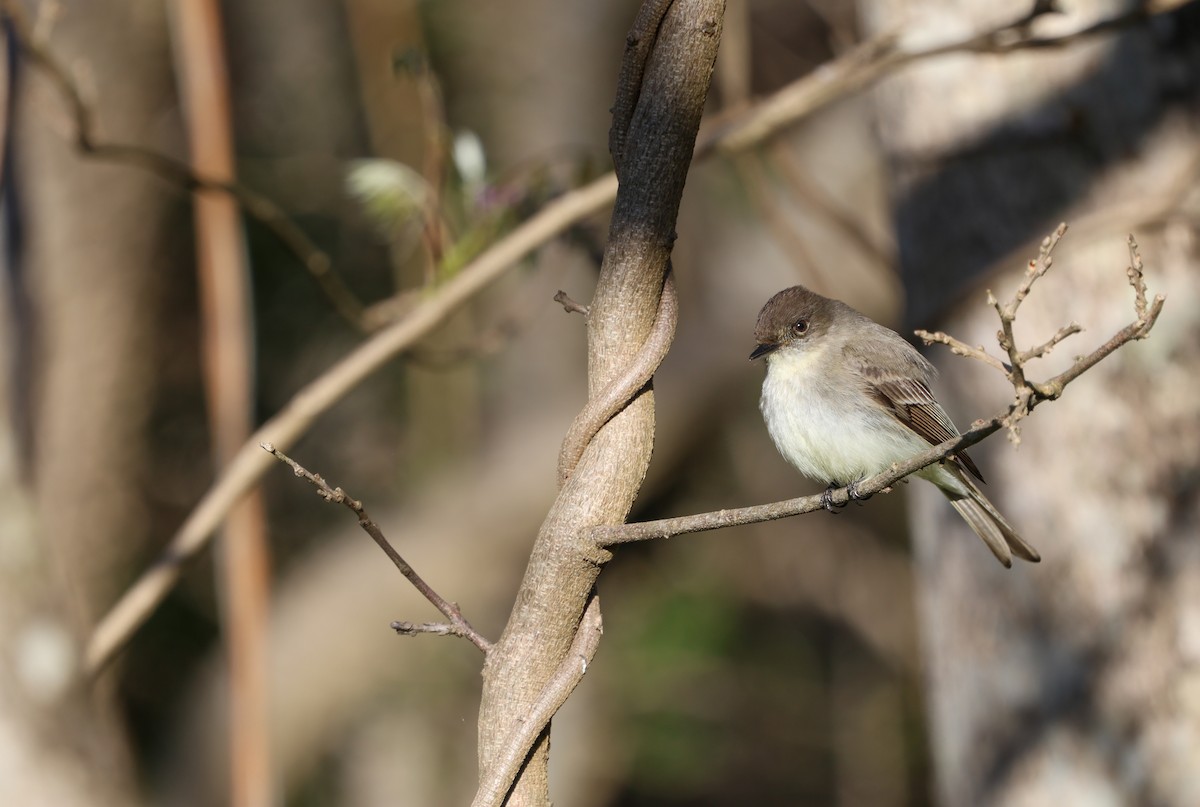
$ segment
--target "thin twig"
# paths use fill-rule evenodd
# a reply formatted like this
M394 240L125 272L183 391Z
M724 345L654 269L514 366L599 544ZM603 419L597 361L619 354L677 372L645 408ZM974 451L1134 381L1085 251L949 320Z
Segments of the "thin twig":
M1016 344L1013 327L1018 309L1029 293L1034 283L1046 273L1053 264L1053 251L1067 230L1067 223L1060 223L1052 234L1042 240L1037 258L1028 262L1024 276L1013 296L1007 303L1001 304L989 288L986 298L998 315L1001 327L997 335L998 342L1009 358L1007 376L1017 393L1018 398L1028 399L1028 391L1032 389L1025 379L1023 355ZM1009 441L1015 444L1021 442L1017 423L1025 414L1008 419ZM1017 408L1023 412L1032 407L1026 403Z
M1042 346L1027 351L1011 350L1016 366L1009 368L984 352L943 334L920 333L924 339L950 345L954 352L980 359L1004 372L1014 386L1014 398L1007 410L973 424L969 430L886 470L854 484L857 499L885 491L911 474L974 445L1004 427L1014 432L1017 424L1042 402L1060 397L1067 385L1122 345L1147 337L1166 302L1161 294L1147 303L1141 256L1131 235L1129 281L1134 290L1136 319L1095 350L1078 360L1067 370L1044 383L1026 382L1023 368L1024 356L1032 357ZM826 497L835 505L843 505L852 500L847 487L830 492L761 505L623 525L602 526L592 529L592 536L599 547L606 548L619 544L660 538L778 519L818 510L825 506ZM1043 242L1039 261L1031 261L1029 270L1010 303L1005 306L993 303L1000 317L1013 316L1035 280L1048 269L1050 253L1065 231L1064 224ZM1068 336L1077 326L1073 323L1056 333Z
M1121 12L1081 29L1051 36L1031 37L1028 25L1038 16L1047 12L1040 2L1020 18L948 43L910 50L899 48L903 37L894 33L878 36L792 82L750 109L723 120L714 120L698 140L695 156L699 158L714 151L733 152L756 147L818 109L862 90L908 64L958 53L1000 54L1027 49L1051 49L1064 47L1118 30L1144 24L1152 18L1174 11L1181 3L1165 2Z
M606 548L620 544L662 538L780 519L824 509L826 497L824 493L764 504L630 524L600 526L592 530L592 536L598 546ZM989 420L976 423L966 432L931 448L874 476L868 477L856 484L856 494L859 499L883 492L907 476L950 455L968 448L1001 428L1006 412ZM829 492L829 500L835 506L845 505L852 500L846 487Z
M1068 337L1083 332L1083 327L1073 322L1061 328L1049 339L1045 342L1020 353L1020 357L1023 364L1033 359L1044 357L1050 353L1053 348Z
M1135 308L1139 322L1144 322L1148 315L1146 295L1147 291L1146 285L1144 280L1143 265L1138 246L1134 236L1130 234L1127 240L1130 256L1130 265L1127 269L1127 276L1135 294Z
M580 313L586 318L590 311L589 306L584 305L574 300L564 290L560 290L554 295L553 300L561 305L566 313Z
M1136 319L1094 351L1080 358L1067 370L1046 382L1033 385L1035 392L1040 398L1050 400L1060 397L1066 385L1127 342L1146 339L1162 310L1165 300L1163 295L1156 295L1149 303L1146 298L1147 290L1144 280L1142 261L1135 239L1131 234L1128 239L1131 261L1126 273L1135 295L1134 304Z
M505 739L492 766L481 778L481 782L471 807L500 807L508 794L529 752L549 725L552 718L585 675L598 647L603 627L598 595L593 594L584 612L569 651L534 703Z
M292 468L295 475L305 479L315 487L317 494L328 502L344 505L357 515L359 525L384 552L402 574L450 623L446 632L466 638L486 655L491 647L491 642L478 633L463 616L458 605L443 598L405 561L388 540L377 523L370 518L361 502L353 498L340 487L332 487L320 476L309 471L269 443L262 443L261 448ZM408 623L393 623L393 628L398 630L395 625Z
M448 623L415 623L404 621L392 621L389 626L400 636L415 636L419 634L462 637L462 633L455 625Z
M952 353L956 355L977 359L1007 375L1009 368L1005 363L988 353L982 345L974 347L943 332L931 332L922 329L918 329L913 332L928 345L935 344L943 344L950 348Z

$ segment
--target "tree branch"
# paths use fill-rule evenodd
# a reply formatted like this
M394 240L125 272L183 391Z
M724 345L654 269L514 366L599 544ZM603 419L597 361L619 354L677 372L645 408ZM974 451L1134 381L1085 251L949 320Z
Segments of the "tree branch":
M1078 359L1069 369L1045 382L1027 382L1023 364L1048 350L1045 344L1022 352L1010 344L1006 349L1015 364L1010 368L984 352L946 335L920 332L926 340L948 344L955 353L980 359L1004 372L1014 389L1014 398L1007 410L982 421L978 421L965 433L935 446L883 472L855 484L856 498L863 498L886 490L909 475L974 445L1002 428L1015 432L1018 423L1042 402L1060 397L1066 386L1116 349L1129 342L1146 338L1160 313L1165 300L1160 294L1148 303L1141 259L1135 240L1129 236L1130 264L1127 274L1135 293L1135 320L1089 354ZM592 537L600 548L608 548L621 544L774 520L822 509L825 493L761 505L630 524L601 526L592 530ZM1054 233L1043 241L1038 260L1030 261L1025 277L1011 300L1002 306L989 294L990 301L1007 328L998 333L998 340L1011 339L1011 327L1018 307L1028 294L1033 284L1051 265L1050 254L1067 229L1061 223ZM851 500L848 488L839 488L827 494L834 505L844 505ZM1080 329L1073 323L1061 329L1047 344L1053 344Z
M315 487L318 495L328 502L344 505L357 515L359 525L383 551L405 578L440 612L449 620L449 625L444 626L432 625L416 626L411 623L397 622L392 623L393 630L406 635L422 632L452 634L466 638L487 656L492 644L474 629L463 616L458 605L445 599L432 588L403 558L390 543L376 522L369 517L361 501L354 499L340 487L331 487L324 478L309 471L269 443L262 443L261 448L292 468L295 475L305 479Z
M976 359L1006 374L1009 372L1009 366L987 352L982 345L973 347L962 341L941 331L932 332L922 329L916 329L913 333L920 338L928 345L937 343L948 346L953 354Z

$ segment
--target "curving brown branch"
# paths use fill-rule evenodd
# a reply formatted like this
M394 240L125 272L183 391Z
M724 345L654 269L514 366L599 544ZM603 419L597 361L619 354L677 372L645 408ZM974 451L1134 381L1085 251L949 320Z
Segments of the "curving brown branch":
M856 498L864 498L887 490L914 472L974 445L1002 428L1014 433L1019 423L1040 403L1060 397L1067 385L1121 346L1147 337L1162 310L1165 299L1161 294L1148 301L1142 262L1134 237L1129 236L1130 264L1127 272L1134 294L1135 319L1090 353L1077 359L1070 368L1044 382L1029 382L1024 373L1025 362L1036 357L1038 348L1021 352L1013 346L1009 351L1015 366L999 365L1014 388L1014 398L1007 410L975 423L962 435L946 441L855 485ZM848 503L851 497L846 487L830 492L761 505L630 524L601 526L591 532L598 547L608 548L621 544L780 519L822 509L826 494L836 507ZM1062 224L1043 242L1038 260L1030 261L1026 275L1013 297L1005 305L995 304L996 310L1008 327L997 335L1001 341L1011 337L1011 325L1020 304L1028 294L1032 285L1051 265L1050 254L1068 228ZM949 343L931 334L925 341L967 346L949 336ZM982 349L968 348L970 357L977 358ZM986 363L999 362L987 355Z
M678 319L678 303L673 274L668 267L652 332L635 358L621 375L615 379L598 395L590 399L571 425L561 447L558 466L558 478L560 487L567 481L595 434L630 401L637 392L648 384L667 353L673 340Z

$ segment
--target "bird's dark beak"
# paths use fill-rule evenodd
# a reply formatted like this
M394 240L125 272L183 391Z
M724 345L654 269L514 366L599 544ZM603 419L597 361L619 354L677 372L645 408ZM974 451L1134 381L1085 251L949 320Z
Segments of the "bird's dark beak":
M754 349L750 355L749 360L753 361L776 350L780 346L776 343L759 343Z

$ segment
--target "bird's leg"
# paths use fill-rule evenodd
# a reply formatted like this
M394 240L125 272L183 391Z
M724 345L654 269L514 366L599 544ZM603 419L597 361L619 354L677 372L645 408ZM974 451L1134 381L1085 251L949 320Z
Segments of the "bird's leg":
M849 499L861 502L869 499L872 494L863 494L859 492L859 485L863 480L859 479L851 483L847 487L847 492Z
M833 501L832 494L839 486L835 483L830 483L821 495L821 503L824 509L831 513L836 514L841 508L845 506L845 503L838 504Z

